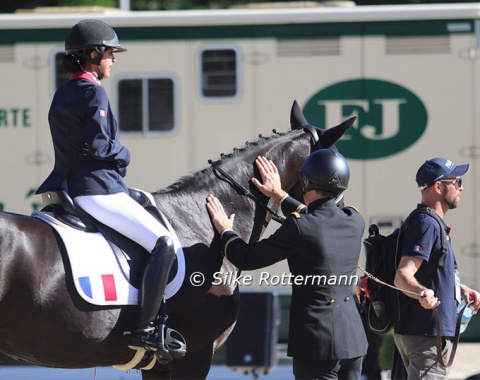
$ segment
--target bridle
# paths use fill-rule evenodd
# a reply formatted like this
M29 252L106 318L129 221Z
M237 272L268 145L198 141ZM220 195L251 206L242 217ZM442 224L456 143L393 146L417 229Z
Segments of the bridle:
M246 196L252 200L261 207L268 213L272 215L272 219L279 223L283 223L286 218L280 215L263 202L256 196L247 188L243 186L239 183L231 176L224 170L220 167L219 162L215 162L211 160L207 161L212 167L213 172L216 177L221 180L228 183L238 193L242 196ZM317 150L321 148L319 145L319 139L318 134L315 128L311 125L302 125L303 130L310 135L310 137L312 148L312 152Z
M269 207L256 196L248 189L240 184L232 177L225 171L219 166L218 162L214 162L209 159L209 163L212 167L213 172L217 178L228 183L232 187L242 196L246 196L251 199L257 204L263 208L266 212L272 214L272 219L280 223L284 222L285 218L277 213Z
M311 153L317 150L322 148L320 145L319 139L317 131L315 127L309 124L307 124L302 126L303 130L310 135L311 140L312 144L312 148Z

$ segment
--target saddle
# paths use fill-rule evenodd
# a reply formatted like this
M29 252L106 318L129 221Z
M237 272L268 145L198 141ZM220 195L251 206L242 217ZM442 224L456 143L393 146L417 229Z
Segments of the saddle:
M74 228L87 232L98 232L99 230L97 221L84 211L75 207L73 201L69 195L65 190L59 190L55 192L47 192L42 194L42 200L43 206L42 211L53 211L58 219ZM136 189L128 188L129 196L142 206L161 222L164 222L163 216L159 213L158 209L154 206L147 195L142 191Z
M93 233L98 232L102 234L112 250L125 276L134 287L140 288L144 265L144 262L148 256L148 252L141 246L135 242L114 230L98 221L81 209L76 207L71 198L65 190L58 190L60 191L43 193L42 198L43 207L40 211L49 213L56 219L68 226L79 231ZM152 204L148 196L143 191L129 188L129 195L143 207L162 224L167 225L166 221L156 206ZM175 261L171 269L169 282L177 271L177 261Z

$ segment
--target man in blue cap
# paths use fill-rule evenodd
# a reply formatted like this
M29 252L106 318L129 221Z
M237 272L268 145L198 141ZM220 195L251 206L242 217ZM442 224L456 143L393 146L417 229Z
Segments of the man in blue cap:
M458 207L462 190L462 178L470 169L469 164L457 165L445 158L434 158L425 162L419 169L416 176L416 181L421 191L421 203L417 208L430 207L442 220L442 226L431 216L425 213L416 214L411 220L403 236L402 247L399 253L401 257L395 277L395 285L400 288L421 295L420 297L405 293L401 295L401 304L407 305L395 327L394 339L407 373L408 379L447 379L448 368L441 367L437 353L437 327L433 312L429 309L438 308L443 349L442 354L444 363L446 364L452 352L456 323L456 311L461 299L474 301L472 306L476 311L480 306L480 294L476 291L460 284L456 262L449 235L450 229L443 221L443 217L448 210ZM440 227L445 229L447 236L447 251L443 251ZM406 301L410 298L416 298L418 302ZM428 273L428 277L418 275Z

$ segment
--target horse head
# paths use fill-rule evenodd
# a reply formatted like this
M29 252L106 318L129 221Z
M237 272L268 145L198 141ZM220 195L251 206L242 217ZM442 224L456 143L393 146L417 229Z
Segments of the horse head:
M301 109L296 100L295 100L292 106L290 116L291 130L304 130L310 137L313 151L324 148L331 148L337 150L335 144L351 127L356 120L356 116L351 117L348 119L337 125L327 129L321 129L310 124L306 119L301 110ZM291 196L300 201L303 201L302 184L298 181L294 187L293 185L289 191Z
M209 160L211 167L196 173L192 176L183 178L175 184L154 194L162 209L166 209L167 213L174 216L173 225L180 230L179 236L190 237L189 241L181 241L185 244L201 241L208 244L209 238L203 233L207 229L213 231L203 202L197 200L199 194L202 201L210 194L217 196L224 206L227 213L235 213L236 230L245 241L256 242L273 216L267 209L276 209L278 206L264 196L250 181L252 177L261 178L254 161L259 155L264 156L276 163L281 179L283 188L298 200L303 201L298 173L305 159L311 152L321 148L335 148L334 143L354 124L355 116L329 129L320 129L308 123L296 101L294 101L290 113L291 131L282 133L273 130L273 135L267 137L260 135L258 141L246 142L245 147L239 149L235 148L231 154L221 154L219 160ZM182 215L185 220L175 223L178 215ZM196 197L186 197L194 188ZM199 226L197 234L191 227L195 225Z

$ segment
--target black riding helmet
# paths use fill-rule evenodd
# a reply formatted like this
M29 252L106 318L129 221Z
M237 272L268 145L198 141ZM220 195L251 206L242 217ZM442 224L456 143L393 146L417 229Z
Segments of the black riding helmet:
M101 20L93 19L86 19L79 22L71 28L65 42L65 50L67 54L78 56L88 61L98 65L101 60L106 48L112 48L114 52L124 52L127 50L120 46L118 37L113 28ZM90 58L89 53L93 50L97 51L99 54L96 59Z
M350 173L348 164L344 157L337 151L333 149L320 149L308 155L301 168L301 173L303 177L309 180L308 185L303 189L304 193L311 190L319 190L331 194L336 197L348 188Z

